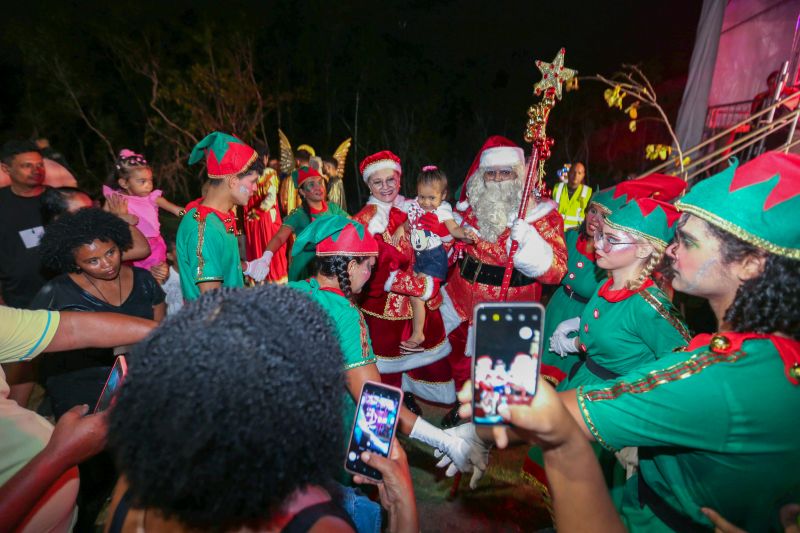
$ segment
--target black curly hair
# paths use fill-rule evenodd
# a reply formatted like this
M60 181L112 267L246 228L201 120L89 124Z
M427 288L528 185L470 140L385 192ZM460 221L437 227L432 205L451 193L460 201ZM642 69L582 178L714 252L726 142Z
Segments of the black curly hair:
M252 289L220 289L207 293L172 316L133 350L129 374L110 413L108 441L121 473L126 476L133 506L155 510L190 527L224 531L267 520L294 491L310 485L329 486L344 461L341 401L344 389L340 346L326 313L313 301L287 286L268 285Z
M725 320L730 323L734 331L741 332L771 333L780 332L800 341L800 261L767 252L738 238L732 234L706 222L709 232L721 242L722 264L729 264L743 259L749 256L766 256L764 271L756 278L743 282L739 288L732 304L726 311Z
M121 253L131 248L132 244L132 238L128 224L118 217L99 208L86 208L73 213L64 213L46 228L40 244L40 252L43 265L50 271L59 273L76 272L80 270L75 261L74 252L82 246L90 244L95 240L115 243L119 249Z
M330 277L336 277L339 283L340 289L348 300L353 298L349 275L347 268L348 264L353 260L360 264L369 259L369 257L361 256L356 257L338 255L334 256L317 256L315 260L315 272Z

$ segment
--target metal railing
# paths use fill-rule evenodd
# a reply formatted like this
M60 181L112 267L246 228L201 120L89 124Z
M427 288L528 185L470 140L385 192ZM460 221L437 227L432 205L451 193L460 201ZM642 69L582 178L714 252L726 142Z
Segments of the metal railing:
M637 177L655 173L669 173L679 175L688 181L698 177L724 162L730 157L737 156L743 162L756 156L763 150L764 142L768 136L787 127L786 141L776 149L785 152L800 145L800 136L795 140L795 133L800 115L800 104L791 112L775 118L775 111L780 107L800 99L800 92L788 96L713 135L690 149L683 151L683 158L689 157L689 161L681 173L679 156L672 157ZM715 144L720 140L731 137L735 132L739 132L732 140L719 147Z

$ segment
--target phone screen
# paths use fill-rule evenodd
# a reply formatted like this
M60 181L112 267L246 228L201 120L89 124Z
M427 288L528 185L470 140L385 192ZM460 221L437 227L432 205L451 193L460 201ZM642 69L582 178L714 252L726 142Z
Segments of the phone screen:
M112 405L115 395L122 383L127 372L127 367L126 360L124 355L119 355L116 359L112 367L103 390L96 405L94 412L97 413L106 410Z
M367 451L380 454L385 457L389 456L392 441L398 421L398 417L403 394L400 389L369 381L364 384L357 408L352 432L346 458L345 467L350 472L363 475L378 480L382 479L381 473L365 464L361 459L361 453Z
M504 424L497 412L498 406L529 403L536 392L540 361L545 309L538 303L485 303L477 305L474 312L473 407L473 419L476 424L495 425Z

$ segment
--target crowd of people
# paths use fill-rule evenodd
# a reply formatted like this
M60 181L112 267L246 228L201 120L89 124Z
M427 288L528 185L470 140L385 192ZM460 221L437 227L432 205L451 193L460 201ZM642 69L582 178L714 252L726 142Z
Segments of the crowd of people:
M587 167L576 162L551 196L538 186L525 199L526 159L523 150L507 138L492 135L480 148L464 180L452 180L435 164L418 170L415 199L402 197L403 161L388 149L366 156L358 167L370 200L352 216L327 194L337 179L331 165L311 165L302 149L292 171L280 175L262 145L212 131L188 155L189 164L205 163L203 196L182 206L169 202L155 186L157 174L141 153L121 150L99 204L78 187L46 188L42 155L35 144L12 140L3 146L0 163L12 181L0 194L0 383L0 529L18 531L92 531L104 506L105 531L412 531L432 527L418 517L407 457L396 440L388 457L366 452L361 459L384 476L380 482L344 471L345 452L361 389L370 380L404 390L399 433L430 446L448 476L466 473L474 490L489 467L491 449L519 442L532 446L522 467L548 503L558 530L649 531L763 531L798 528L800 433L793 421L800 405L800 237L793 213L800 209L800 157L770 151L739 166L736 162L688 188L681 178L654 174L592 193L584 182ZM540 302L547 302L538 384L532 401L496 402L491 413L508 424L482 427L472 422L472 360L491 362L491 354L475 353L473 308L483 302ZM692 336L672 297L676 291L708 300L717 321L716 333ZM115 359L124 352L130 369L110 411L89 415ZM56 424L26 407L37 381L46 395L39 410ZM423 418L427 403L450 408L442 421ZM178 219L177 233L159 225L160 210Z

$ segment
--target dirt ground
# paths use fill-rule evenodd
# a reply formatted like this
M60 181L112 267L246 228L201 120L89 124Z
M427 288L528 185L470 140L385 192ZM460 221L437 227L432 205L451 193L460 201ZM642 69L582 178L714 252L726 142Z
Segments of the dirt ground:
M515 446L503 451L493 450L490 457L490 464L486 474L475 490L470 490L468 476L463 478L455 495L451 496L454 479L445 477L443 470L435 467L437 460L433 457L431 448L417 441L405 438L401 441L408 455L419 511L421 532L439 532L454 531L475 533L490 532L529 532L551 527L550 517L541 499L540 492L521 476L521 467L527 452L527 446ZM425 419L437 425L447 410L419 402Z

